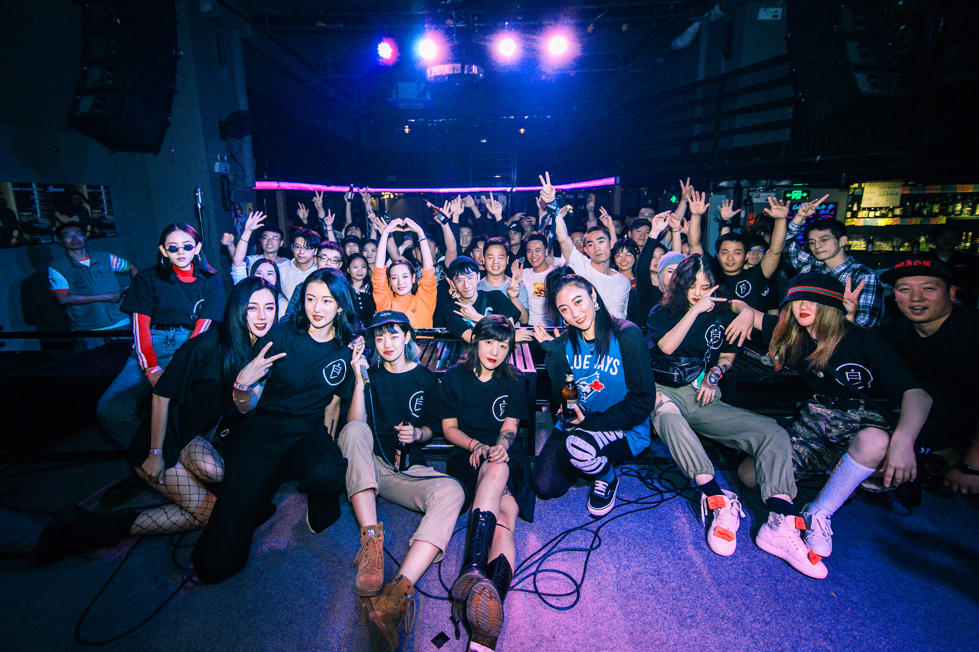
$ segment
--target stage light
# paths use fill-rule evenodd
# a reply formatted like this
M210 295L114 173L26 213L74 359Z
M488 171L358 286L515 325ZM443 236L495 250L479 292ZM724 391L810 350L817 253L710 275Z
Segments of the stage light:
M517 46L516 42L512 37L506 36L499 41L497 45L497 50L499 54L506 58L509 58L516 54Z
M554 56L560 56L566 53L568 49L568 39L562 35L554 35L548 41L547 49L549 53Z
M576 40L572 31L567 28L558 27L546 32L541 40L542 64L545 68L553 68L565 65L578 55L580 47Z
M378 61L384 65L392 65L397 61L399 54L398 48L396 43L393 39L385 38L378 43L377 47Z
M438 54L438 45L433 37L426 36L418 42L417 49L418 54L424 61L431 61L435 59Z

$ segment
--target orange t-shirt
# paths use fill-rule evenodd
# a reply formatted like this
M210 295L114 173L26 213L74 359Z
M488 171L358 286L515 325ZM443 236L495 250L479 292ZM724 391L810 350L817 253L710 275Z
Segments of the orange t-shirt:
M432 328L437 295L437 281L433 269L423 269L418 284L417 293L403 296L395 296L389 286L385 268L374 267L372 274L373 295L377 310L393 310L403 312L408 318L413 328Z

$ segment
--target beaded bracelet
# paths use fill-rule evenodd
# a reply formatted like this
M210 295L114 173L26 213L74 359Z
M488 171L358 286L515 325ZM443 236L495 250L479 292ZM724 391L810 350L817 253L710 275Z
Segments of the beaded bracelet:
M152 455L161 455L164 453L163 452L162 448L150 448L149 450L149 454Z

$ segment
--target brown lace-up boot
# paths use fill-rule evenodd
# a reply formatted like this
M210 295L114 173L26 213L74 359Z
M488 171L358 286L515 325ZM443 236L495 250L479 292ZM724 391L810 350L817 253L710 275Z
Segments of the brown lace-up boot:
M414 585L403 575L399 575L386 585L379 596L365 600L366 605L366 620L372 651L396 652L399 641L399 629L403 623L405 635L411 634L414 618Z
M364 597L376 596L381 592L383 585L383 528L382 523L361 527L361 547L353 562L357 570L354 583L354 592L357 596Z

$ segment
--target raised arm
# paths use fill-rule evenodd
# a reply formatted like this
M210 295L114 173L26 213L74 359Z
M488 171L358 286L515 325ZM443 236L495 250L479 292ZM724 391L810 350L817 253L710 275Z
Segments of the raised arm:
M244 265L246 255L252 233L256 230L261 227L266 217L265 212L258 211L251 212L246 220L241 236L238 241L232 256L232 266L239 267Z
M617 240L617 236L611 216L604 207L599 207L599 220L602 226L609 232L610 246L614 246Z
M450 221L444 223L439 223L442 230L443 237L445 248L444 264L446 268L458 257L458 247L455 235L451 227Z
M423 269L434 269L434 266L431 249L428 245L422 243L429 239L422 227L412 220L408 218L404 218L404 224L410 228L418 237L418 244L421 251Z
M808 252L802 249L796 241L796 237L802 229L808 216L800 210L796 214L787 225L784 253L787 257L790 264L797 270L801 270L808 265L814 260L813 256ZM780 205L785 205L787 211L788 201L781 202L775 201ZM773 202L773 198L769 198L770 207Z
M696 191L691 188L689 206L691 213L688 230L688 241L689 249L691 254L696 253L703 254L704 250L701 241L702 217L709 209L710 204L706 199L706 193ZM673 227L671 223L671 235L679 241L679 234L672 232ZM680 251L674 242L673 251Z
M772 217L774 223L769 247L760 263L762 272L766 278L771 278L777 270L785 244L787 229L787 223L788 207L787 202L783 204L776 202L770 196L769 201L769 207L765 209L765 213ZM817 204L822 202L829 195L825 195Z
M384 269L386 266L388 251L387 247L390 239L389 237L390 233L393 229L395 221L383 225L380 232L374 266L375 268Z

